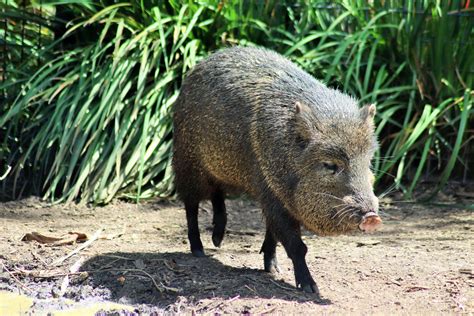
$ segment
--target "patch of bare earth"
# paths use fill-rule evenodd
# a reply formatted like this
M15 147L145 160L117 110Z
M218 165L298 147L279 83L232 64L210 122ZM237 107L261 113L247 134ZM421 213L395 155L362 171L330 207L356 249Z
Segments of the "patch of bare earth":
M369 235L358 234L336 237L319 237L306 233L304 239L308 247L307 261L321 293L321 298L295 290L292 263L286 256L282 247L278 246L278 255L281 272L276 276L263 272L263 258L259 253L264 234L264 227L260 209L253 203L241 200L228 201L228 230L221 248L216 250L211 243L211 209L209 204L203 203L200 218L201 235L208 258L194 258L189 253L184 211L181 204L167 203L145 203L139 205L117 202L104 207L89 207L74 205L49 205L34 198L0 204L0 290L20 292L34 298L33 311L60 310L67 298L85 304L106 300L134 306L135 312L240 313L263 314L268 313L383 314L470 313L474 313L474 215L472 211L457 208L402 204L386 206L382 231ZM84 248L74 252L81 244L51 246L21 241L23 234L36 231L48 235L64 235L71 231L87 233L89 237L102 230L99 237Z

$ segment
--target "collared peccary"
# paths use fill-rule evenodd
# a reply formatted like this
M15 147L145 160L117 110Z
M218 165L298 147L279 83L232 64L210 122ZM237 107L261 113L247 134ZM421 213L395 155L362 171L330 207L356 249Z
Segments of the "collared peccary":
M205 256L198 226L198 205L201 200L211 199L213 208L213 230L212 239L215 246L221 246L227 220L224 201L226 194L247 193L261 204L266 223L266 232L261 251L264 255L264 267L266 271L278 270L275 252L277 242L281 242L293 263L297 286L308 292L318 292L305 260L306 247L301 238L301 225L319 235L335 235L359 229L371 232L382 224L378 212L378 200L373 192L370 164L377 145L373 122L375 107L371 105L360 108L355 99L336 90L330 89L279 54L266 49L235 47L216 52L195 66L185 79L174 108L174 151L173 162L176 175L176 189L185 206L191 252L196 256Z

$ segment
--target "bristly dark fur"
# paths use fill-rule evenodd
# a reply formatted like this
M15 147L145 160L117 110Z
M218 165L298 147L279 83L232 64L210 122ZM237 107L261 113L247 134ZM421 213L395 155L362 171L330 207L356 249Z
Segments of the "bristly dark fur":
M301 224L319 235L335 235L356 229L363 213L378 210L378 202L372 191L370 164L376 145L373 122L375 107L369 105L360 110L355 99L336 90L328 88L285 58L274 52L265 49L236 47L217 52L198 64L185 79L174 109L174 153L173 162L176 174L176 188L185 205L191 249L194 255L203 256L204 252L199 233L197 213L200 200L211 199L214 210L213 244L220 246L227 222L224 200L227 193L245 192L261 203L266 221L267 230L263 247L265 270L276 270L275 246L280 241L294 263L296 283L308 292L316 292L317 288L305 263L306 247L299 236Z

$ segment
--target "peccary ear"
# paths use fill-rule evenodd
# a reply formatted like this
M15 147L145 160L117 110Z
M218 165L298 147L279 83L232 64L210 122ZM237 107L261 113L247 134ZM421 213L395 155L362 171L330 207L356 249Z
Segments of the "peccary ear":
M375 104L365 105L360 111L360 114L363 121L368 121L372 122L376 112L376 108Z
M296 128L296 140L299 146L303 148L307 145L312 135L312 130L311 117L312 113L310 108L305 104L301 102L296 101L294 105L295 112Z
M296 101L294 107L295 105L295 110L296 114L304 115L304 113L308 113L310 110L307 105L304 104L299 101Z

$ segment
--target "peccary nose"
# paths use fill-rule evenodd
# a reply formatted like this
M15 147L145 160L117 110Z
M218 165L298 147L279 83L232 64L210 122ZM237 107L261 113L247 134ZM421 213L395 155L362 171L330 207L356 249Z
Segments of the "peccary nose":
M363 231L368 233L373 232L379 229L382 225L382 221L378 214L378 199L374 196L372 200L372 207L368 207L363 210L362 215L362 219L360 223L359 224L359 228Z
M362 220L359 224L359 229L363 231L368 233L373 232L379 229L382 225L382 221L381 219L376 213L372 212L368 212L363 216Z

